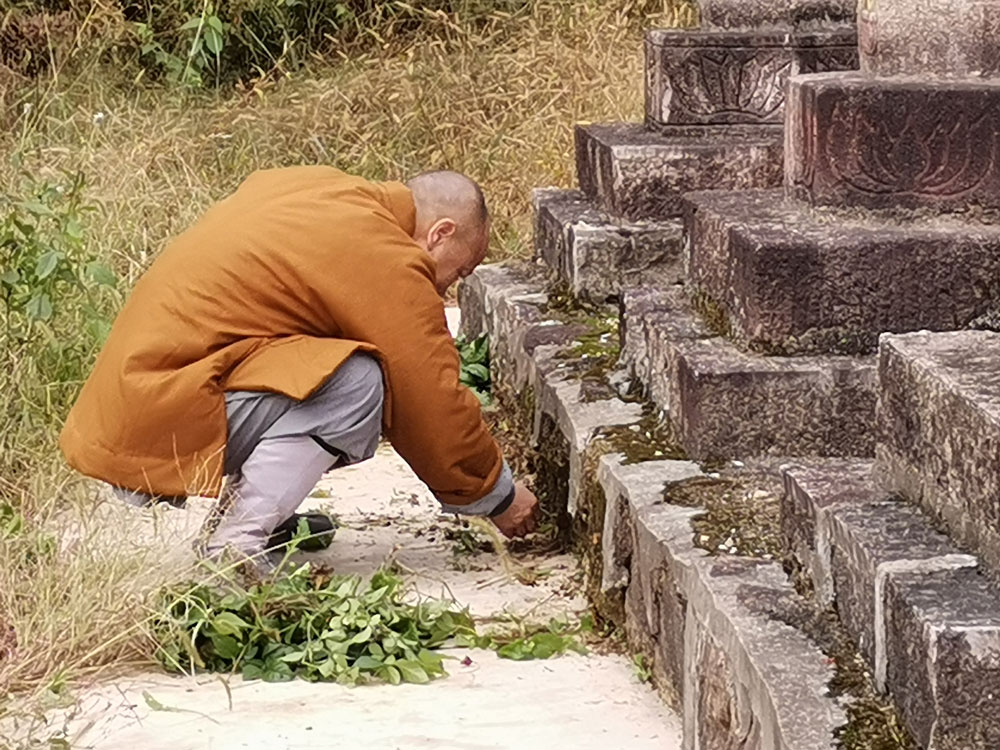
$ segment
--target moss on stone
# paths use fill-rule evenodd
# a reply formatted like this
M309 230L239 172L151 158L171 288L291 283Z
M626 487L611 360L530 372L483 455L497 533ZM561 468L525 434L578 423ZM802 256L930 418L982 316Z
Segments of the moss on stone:
M669 484L665 489L664 498L667 503L704 509L704 513L692 521L695 545L714 555L735 555L769 560L780 559L782 551L780 524L780 488L775 477L761 473L745 471L727 475L701 476Z
M733 329L729 316L725 309L705 292L697 289L691 296L692 307L701 317L711 332L716 335L727 338L732 338Z
M848 722L837 730L836 735L839 747L843 750L918 750L918 746L907 731L895 706L876 691L866 661L858 652L833 608L821 608L810 598L789 599L785 598L769 615L803 632L830 660L835 672L829 684L831 695L844 699Z
M601 455L618 452L624 456L623 464L632 464L655 460L686 460L687 456L677 441L673 427L668 420L659 416L654 407L648 403L644 405L642 418L636 423L605 428L597 435L593 444L595 450L601 450Z

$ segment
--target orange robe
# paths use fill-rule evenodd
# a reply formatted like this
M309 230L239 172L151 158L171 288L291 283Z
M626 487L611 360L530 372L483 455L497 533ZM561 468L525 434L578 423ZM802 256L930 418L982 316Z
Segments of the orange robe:
M381 359L386 387L384 435L443 503L466 506L491 492L503 469L502 454L483 422L477 398L459 382L459 360L434 283L434 261L412 239L416 212L411 194L401 182L372 183L328 167L298 167L257 172L193 226L171 242L136 284L67 420L60 443L68 462L82 473L128 489L163 495L219 495L227 430L224 392L232 390L274 391L301 400L323 383L354 351L371 351Z

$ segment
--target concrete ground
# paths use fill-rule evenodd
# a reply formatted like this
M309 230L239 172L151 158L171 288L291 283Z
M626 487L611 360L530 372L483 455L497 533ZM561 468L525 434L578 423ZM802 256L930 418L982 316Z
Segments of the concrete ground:
M213 675L178 677L153 672L87 690L72 716L64 718L71 747L107 750L197 750L323 748L490 750L550 750L558 746L581 750L680 750L680 722L636 676L628 658L621 655L571 655L543 661L513 662L483 650L455 650L446 676L427 685L372 685L353 688L297 681L275 685ZM409 585L422 595L450 597L471 610L483 631L511 617L546 622L553 616L575 617L584 610L576 561L569 555L537 557L519 561L545 574L536 585L526 586L509 579L495 553L455 554L455 541L445 536L460 528L454 517L442 516L435 501L398 455L385 445L371 461L329 474L305 505L334 512L343 525L329 551L301 557L318 560L339 572L370 573L391 556L403 567ZM186 511L169 511L150 526L182 557L191 548L187 540L197 529L209 504L195 501Z

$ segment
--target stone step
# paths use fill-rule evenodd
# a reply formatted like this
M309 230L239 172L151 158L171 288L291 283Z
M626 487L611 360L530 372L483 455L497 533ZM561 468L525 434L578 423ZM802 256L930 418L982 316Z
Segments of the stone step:
M1000 740L1000 660L1000 592L981 575L978 558L961 552L948 538L934 529L929 518L912 505L890 497L875 485L872 462L818 461L787 466L782 504L782 528L792 556L810 576L820 601L834 604L843 623L872 669L877 687L892 696L909 728L923 748L994 748Z
M649 131L639 124L614 123L606 124L578 125L575 130L577 174L580 187L597 207L630 220L662 220L680 216L682 193L702 189L738 189L779 186L782 179L782 129L780 125L674 126L662 132Z
M791 32L787 29L741 31L658 29L647 31L645 37L646 81L646 123L650 128L659 129L673 125L783 124L786 83L791 75L858 68L857 34L852 26L841 25Z
M828 28L832 26L854 25L857 3L852 0L698 0L699 21L702 28L735 29L803 29Z
M624 287L640 284L670 285L682 282L684 274L682 259L682 227L678 220L659 222L618 220L605 212L594 208L581 191L542 187L533 192L535 253L567 284L571 293L575 296L599 302L618 295Z
M603 429L639 423L643 416L642 405L603 394L597 398L591 397L571 362L560 355L578 337L587 333L585 324L564 321L549 312L544 279L531 275L530 267L486 265L480 267L462 283L459 295L464 335L474 337L484 333L489 336L491 352L491 375L501 401L530 404L530 420L534 427L533 441L537 443L545 436L559 435L565 455L568 476L559 498L549 500L555 511L565 510L572 518L578 510L584 458L589 444Z
M874 450L875 358L842 356L770 357L744 352L697 316L682 292L644 288L626 290L622 303L622 362L644 386L647 394L669 417L687 454L698 460L745 458L755 456L871 456Z
M959 543L981 556L994 571L1000 570L1000 350L1000 334L981 330L933 334L924 332L882 337L879 360L880 397L877 420L879 439L877 450L878 474L888 490L897 492L932 514Z
M656 461L627 465L620 455L604 455L599 466L599 480L606 494L605 570L616 564L617 575L609 580L625 587L625 625L632 647L643 654L658 684L683 711L686 747L699 748L759 747L816 750L835 747L834 731L847 721L842 707L827 691L832 672L829 661L806 635L782 620L780 613L798 610L805 605L790 585L779 564L741 557L713 557L695 546L693 522L702 510L663 503L664 486L684 479L685 462Z
M722 312L731 334L744 347L764 353L870 353L876 350L879 334L886 331L953 330L1000 306L1000 227L942 215L904 221L874 214L844 215L783 199L781 190L699 192L684 196L687 263L690 286Z
M875 78L854 71L796 77L788 83L785 184L790 195L815 205L850 206L873 209L928 209L936 211L965 211L971 207L994 212L1000 208L1000 161L995 157L996 111L1000 104L1000 81L994 78L971 78L956 80L905 77ZM995 48L988 53L996 58Z
M737 482L734 476L753 469L729 469L707 476L696 463L678 458L643 460L643 456L619 453L610 435L616 430L640 437L649 427L650 412L634 402L609 398L587 399L580 372L565 357L565 347L580 330L563 309L552 309L541 282L524 267L486 267L479 268L460 288L465 334L491 333L492 370L502 408L528 411L539 449L535 458L536 484L544 503L561 502L572 515L574 536L588 575L587 589L602 615L625 627L632 649L641 654L665 697L684 714L685 748L748 747L795 750L836 748L835 732L846 723L845 699L830 697L831 661L806 631L811 604L796 594L778 562L724 554L713 556L696 545L730 528L729 504L740 502L725 492L703 506L672 504L691 501L705 485L747 488L772 487L760 501L756 490L745 495L775 510L780 499L772 466L766 479ZM700 525L721 511L725 526L715 531ZM737 547L728 541L723 546L732 552Z

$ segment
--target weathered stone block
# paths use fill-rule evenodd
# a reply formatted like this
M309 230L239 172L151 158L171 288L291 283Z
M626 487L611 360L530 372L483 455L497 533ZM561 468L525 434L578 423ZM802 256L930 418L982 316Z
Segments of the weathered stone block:
M629 568L633 557L634 515L637 510L663 503L665 486L669 483L681 481L702 475L700 467L695 462L678 460L660 460L626 463L623 454L607 454L599 461L597 478L607 498L607 505L604 529L604 559L602 589L606 591L627 586L629 582Z
M854 23L856 3L852 0L699 0L698 4L701 27L706 28L735 29L758 29L770 27L791 28L825 28L832 25Z
M535 214L535 253L569 285L574 295L600 301L619 294L624 287L650 283L666 285L678 283L683 279L682 248L682 230L679 222L638 222L618 221L604 212L593 208L582 192L547 188L535 190L533 198Z
M763 187L778 186L781 182L782 144L781 128L776 126L674 127L661 133L649 131L639 124L619 123L579 126L575 130L577 171L580 187L600 208L627 219L666 219L680 215L682 194L690 190Z
M786 84L789 76L835 70L855 70L859 64L854 29L846 28L804 33L699 32L659 29L647 32L645 40L646 74L646 120L648 127L659 128L672 125L782 124Z
M810 578L818 600L823 605L833 604L834 587L831 569L831 546L830 513L834 509L871 503L880 498L872 477L872 461L824 459L814 461L798 462L783 467L784 491L781 503L781 519L782 533L792 559L799 563Z
M844 205L874 208L926 208L945 211L975 206L1000 209L1000 130L995 125L1000 112L1000 82L983 80L939 81L910 79L873 79L859 73L824 73L790 80L786 127L786 186L791 195L818 205Z
M701 192L685 195L685 220L688 275L692 286L725 314L733 336L745 347L767 353L868 353L876 350L879 333L919 330L953 330L1000 306L1000 226L976 223L945 215L903 223L876 215L842 216L783 199L779 190Z
M862 69L871 75L890 76L992 77L1000 73L1000 8L994 0L879 0L862 7L859 14L859 32L861 37Z
M975 570L956 570L926 573L907 573L892 576L886 587L887 643L888 656L887 685L919 746L931 750L992 750L1000 745L1000 597L993 587Z
M909 572L922 573L959 568L976 568L979 562L974 556L963 554L942 534L936 532L919 509L899 501L882 501L842 507L830 511L830 544L832 551L832 572L836 606L841 619L862 653L874 667L876 684L884 689L886 672L885 616L884 606L886 582L894 575Z
M634 550L630 567L630 581L626 599L626 611L632 613L629 628L630 634L639 631L646 633L653 644L653 667L666 681L666 694L679 709L684 699L685 681L685 631L688 614L688 601L696 566L707 554L694 546L691 520L700 510L659 504L632 509L634 532Z
M620 336L622 343L621 363L639 380L648 398L668 413L676 414L680 408L679 377L680 361L675 343L679 341L706 339L716 335L701 319L691 313L682 290L636 287L626 291L620 305Z
M1000 334L980 330L933 334L925 332L882 337L879 362L880 396L877 421L879 444L877 449L878 475L885 478L888 488L923 506L945 525L950 535L972 551L979 552L993 567L1000 567L1000 406Z
M867 358L839 357L765 357L743 353L722 338L678 342L680 406L676 421L685 449L694 458L736 458L756 455L858 457L871 455L874 448L872 425L875 406L875 363Z
M613 399L590 401L583 398L581 381L558 372L553 372L540 379L537 392L538 408L541 412L551 416L569 444L569 475L568 512L572 517L578 509L584 482L584 460L587 447L597 432L603 428L632 424L641 420L643 413L641 404Z
M796 597L779 565L731 557L696 566L700 574L689 595L686 631L684 705L685 748L748 750L783 748L790 750L822 750L835 748L834 729L845 721L841 707L827 694L831 668L825 656L799 631L782 621L782 612L798 608Z
M688 455L697 460L735 458L764 455L858 457L870 456L874 449L872 425L875 402L875 358L828 356L802 357L766 357L740 351L732 342L712 334L679 295L660 295L644 316L629 309L628 304L642 297L632 294L625 296L624 321L628 362L639 362L645 371L636 371L652 400L668 414ZM645 341L646 355L636 352ZM647 316L647 324L635 320Z
M490 264L480 267L459 286L459 302L462 312L461 334L471 338L484 334L489 335L493 381L499 387L518 393L524 389L536 387L539 363L533 355L538 347L556 347L568 344L581 333L580 328L549 319L545 311L548 300L543 283L529 266ZM544 362L543 369L554 367L552 362Z

